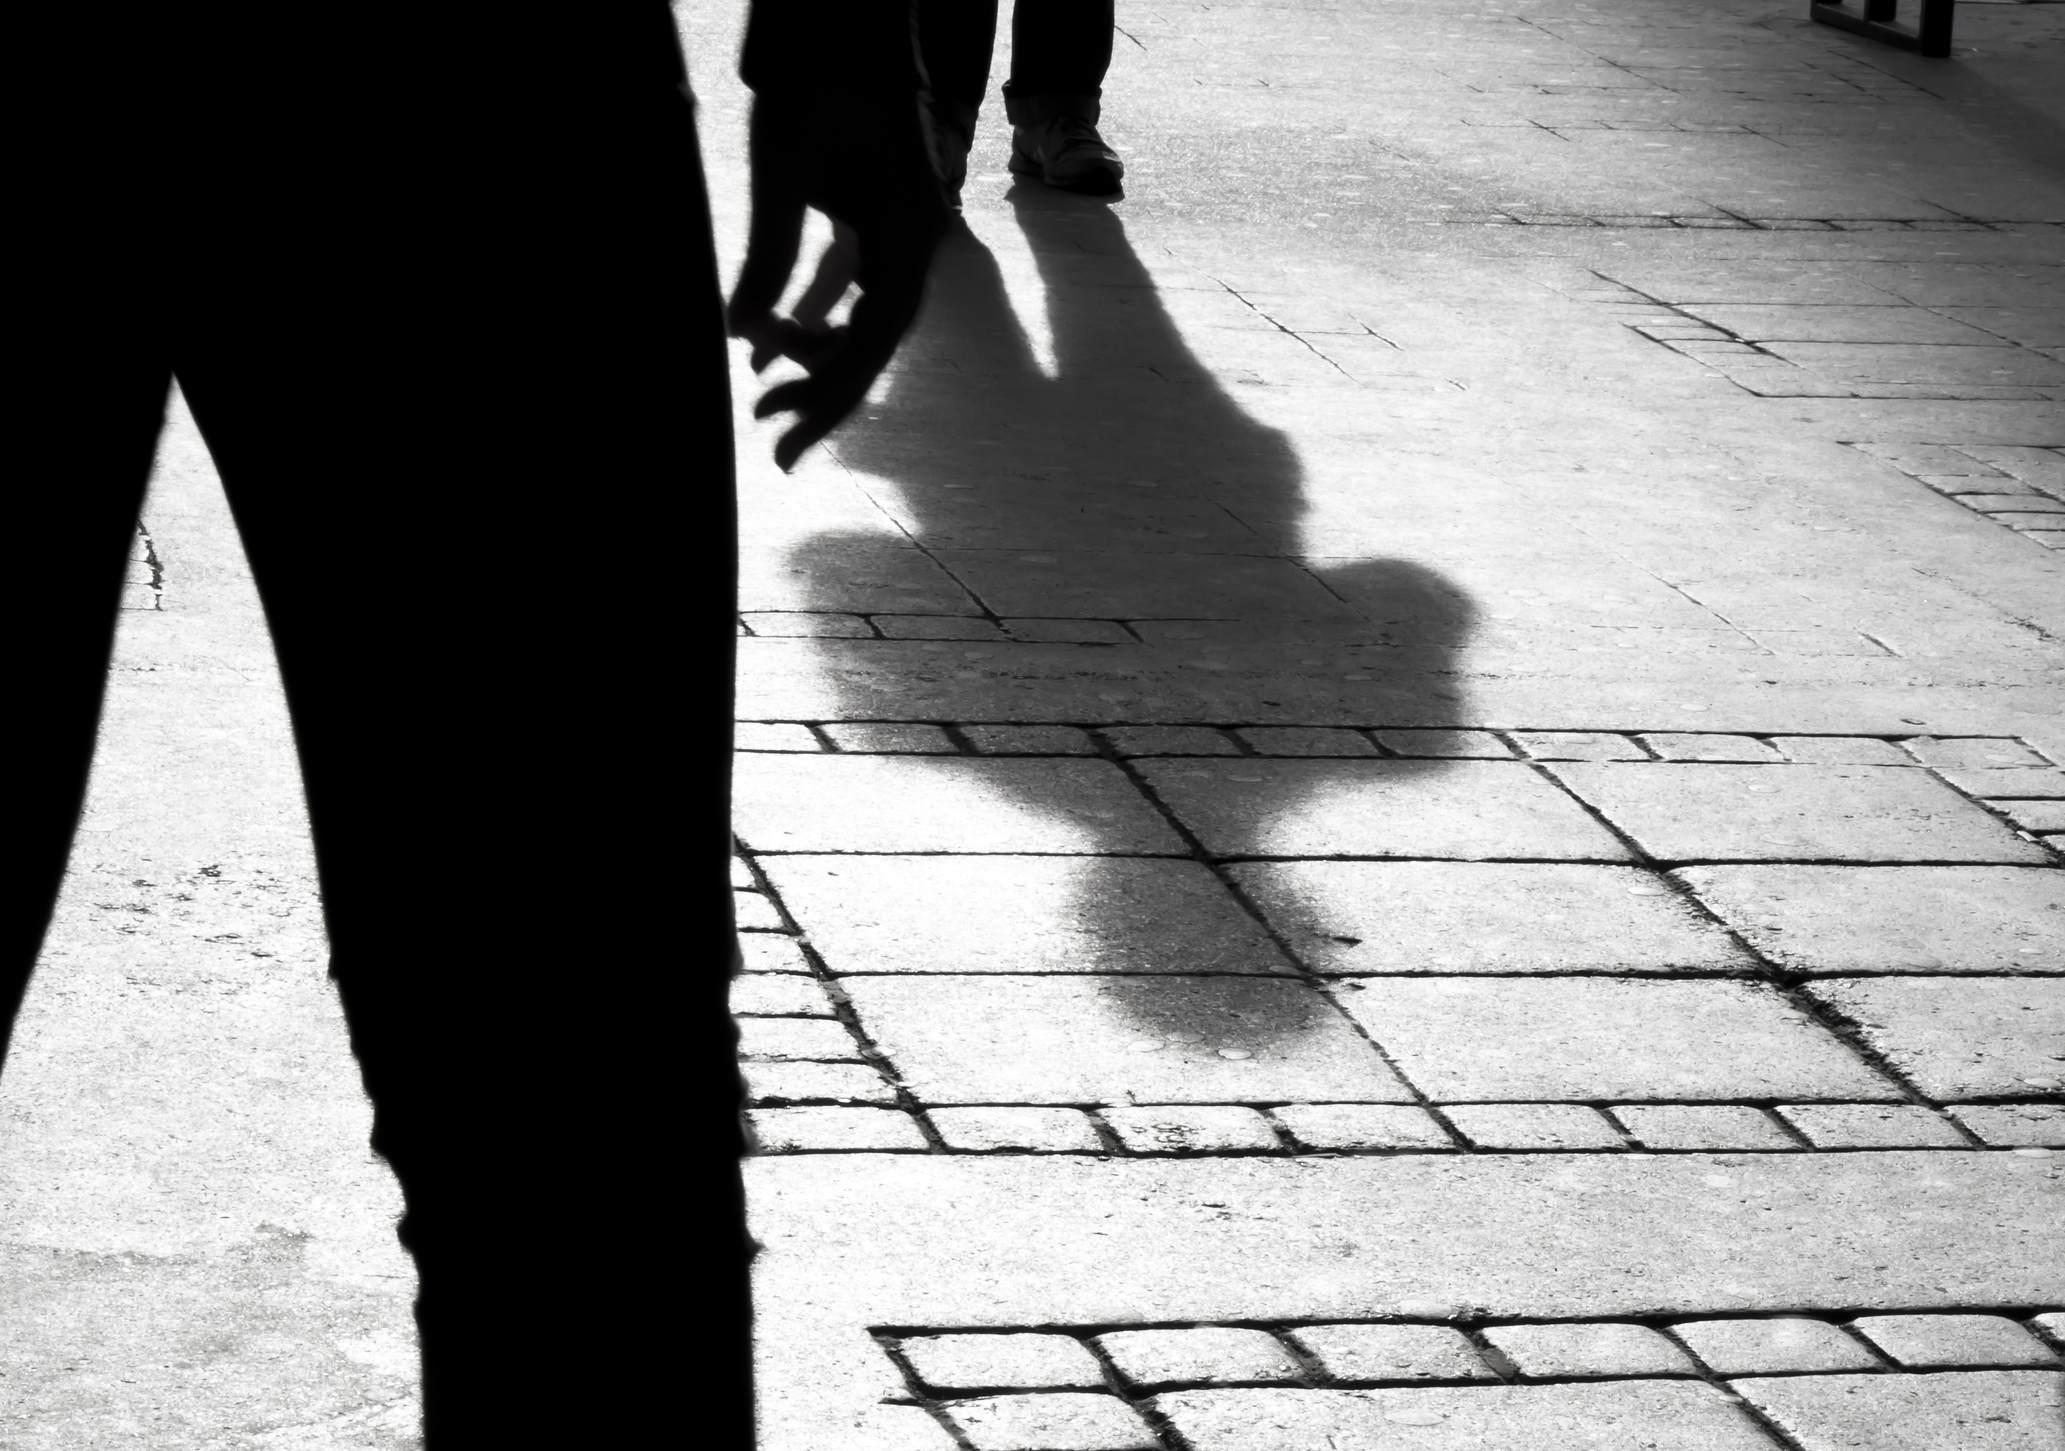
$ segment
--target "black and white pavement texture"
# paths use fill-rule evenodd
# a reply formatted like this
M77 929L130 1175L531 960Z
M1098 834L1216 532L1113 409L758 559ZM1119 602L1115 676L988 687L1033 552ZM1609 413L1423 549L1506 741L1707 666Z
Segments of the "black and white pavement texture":
M747 972L736 987L761 1154L752 1161L765 1451L2058 1451L2065 1446L2065 649L2064 6L1963 3L1953 59L1924 61L1754 0L1399 0L1383 5L1122 3L1104 127L1130 167L1118 204L1012 185L995 105L921 326L859 419L787 477L767 463L772 432L742 421L744 572L736 868ZM145 518L83 843L1 1098L6 1446L396 1451L415 1443L409 1268L330 989L287 729L260 617L204 449L185 423L168 437ZM726 256L744 233L743 119L734 6L683 8Z

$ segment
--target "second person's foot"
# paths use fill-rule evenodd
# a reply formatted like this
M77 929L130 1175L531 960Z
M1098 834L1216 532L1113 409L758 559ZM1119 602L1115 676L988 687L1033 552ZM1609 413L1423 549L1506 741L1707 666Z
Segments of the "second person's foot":
M1015 175L1035 177L1054 187L1091 195L1111 195L1120 192L1125 164L1101 137L1094 124L1078 117L1062 117L1042 122L1014 126L1010 169Z

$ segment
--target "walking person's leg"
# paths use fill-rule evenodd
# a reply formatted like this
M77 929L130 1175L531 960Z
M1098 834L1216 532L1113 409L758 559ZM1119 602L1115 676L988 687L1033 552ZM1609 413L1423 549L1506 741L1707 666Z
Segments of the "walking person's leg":
M1114 29L1114 0L1015 0L1012 24L1013 53L1011 75L1004 88L1008 118L1015 128L1011 170L1059 187L1091 194L1111 194L1120 190L1124 165L1098 134L1103 82L1111 61Z
M997 0L917 0L915 13L920 55L924 67L935 134L934 145L941 178L950 195L957 198L966 178L967 158L988 86L997 20Z

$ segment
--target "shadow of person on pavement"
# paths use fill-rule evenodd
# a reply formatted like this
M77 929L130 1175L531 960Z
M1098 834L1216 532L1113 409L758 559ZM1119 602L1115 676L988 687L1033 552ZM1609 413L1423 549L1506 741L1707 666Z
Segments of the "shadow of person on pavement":
M1308 539L1305 469L1287 434L1251 416L1186 342L1115 214L1097 203L1021 184L1009 196L1045 292L1051 370L1013 307L1000 261L968 225L956 227L938 253L926 306L878 403L868 405L832 446L842 465L995 624L969 623L963 641L998 628L1019 640L1066 640L1070 620L1083 638L1134 641L976 650L981 678L958 688L949 670L910 665L903 719L998 720L996 686L1015 674L1047 683L1055 714L1018 713L1015 718L1090 725L1232 723L1456 727L1469 715L1452 667L1476 614L1467 594L1435 571L1403 558L1333 557L1324 540ZM1139 977L1114 982L1105 997L1144 1032L1182 1037L1197 1028L1195 1001ZM1242 1030L1252 1039L1282 1041L1310 1030L1314 1004L1299 994L1242 995ZM1256 833L1329 805L1335 786L1289 782L1261 808ZM815 535L792 551L788 566L807 575L883 538L835 532ZM1089 916L1136 907L1125 893L1082 890L1073 906ZM1447 761L1396 759L1381 768L1394 782L1443 769ZM1085 670L1110 676L1090 695L1055 656L1078 651ZM1098 923L1088 938L1139 941L1143 923ZM851 697L853 717L885 719L883 694ZM817 609L841 609L828 590ZM1079 971L1114 971L1086 959Z

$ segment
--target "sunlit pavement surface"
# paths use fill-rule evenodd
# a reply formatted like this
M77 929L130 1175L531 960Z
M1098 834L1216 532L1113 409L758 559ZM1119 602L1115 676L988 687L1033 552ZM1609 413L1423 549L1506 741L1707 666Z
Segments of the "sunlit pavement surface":
M2059 1450L2065 1216L2064 753L2065 282L2057 5L1963 4L1954 59L1930 62L1749 2L1145 6L1124 0L1104 126L1131 169L1117 204L1012 185L995 103L921 329L856 423L783 477L740 358L744 518L738 880L748 973L737 988L762 1155L752 1163L767 1451ZM146 512L86 834L4 1087L0 1442L14 1448L396 1448L414 1444L410 1274L329 989L288 737L261 621L203 450L176 424ZM745 212L734 11L685 8L724 254L735 265Z

